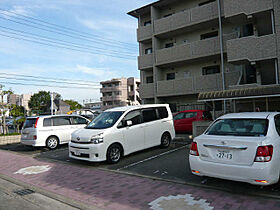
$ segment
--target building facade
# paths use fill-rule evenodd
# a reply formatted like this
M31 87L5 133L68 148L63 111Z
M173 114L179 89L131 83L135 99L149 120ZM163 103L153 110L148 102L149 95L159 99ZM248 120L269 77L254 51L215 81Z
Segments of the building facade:
M19 104L17 105L23 106L26 111L30 111L30 107L29 109L28 103L32 96L32 94L22 94L21 96L20 94L19 100Z
M133 105L139 105L141 102L139 95L139 90L140 80L132 77L128 78L119 78L101 82L102 87L100 91L102 95L101 100L102 104L101 105L101 110L106 110L106 109L115 107Z
M19 105L20 101L20 95L16 94L11 94L7 95L7 104L12 105Z
M280 111L280 95L279 78L280 56L280 0L160 0L153 3L127 13L138 19L137 39L139 43L139 48L138 66L141 76L140 95L144 103L168 103L178 107L190 104L204 104L214 110L223 110L227 112L252 111L256 110L265 111Z

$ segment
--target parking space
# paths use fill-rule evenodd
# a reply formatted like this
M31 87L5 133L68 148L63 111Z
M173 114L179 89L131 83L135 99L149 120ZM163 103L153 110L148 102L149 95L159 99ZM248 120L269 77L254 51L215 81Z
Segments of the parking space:
M99 168L97 169L111 170L120 173L128 173L140 176L163 179L167 181L183 183L193 185L206 187L243 194L259 195L269 197L280 198L280 184L266 187L253 186L249 184L211 178L199 177L192 174L189 167L188 155L189 153L189 146L190 140L188 140L188 135L179 135L169 148L164 149L157 147L138 152L125 157L118 163L112 165L105 162L97 163L76 160L68 158L68 146L64 145L55 150L49 150L45 148L36 148L15 144L0 146L1 149L32 156L35 158L53 161L63 162L67 164L72 164L94 169Z

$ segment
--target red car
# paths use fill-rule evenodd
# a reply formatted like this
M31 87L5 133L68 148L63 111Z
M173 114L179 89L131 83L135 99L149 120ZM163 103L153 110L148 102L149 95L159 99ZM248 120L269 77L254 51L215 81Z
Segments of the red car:
M209 111L201 110L184 110L186 111L177 112L179 113L175 114L173 118L174 122L175 131L178 132L192 132L192 122L197 121L212 120L212 116L210 112Z

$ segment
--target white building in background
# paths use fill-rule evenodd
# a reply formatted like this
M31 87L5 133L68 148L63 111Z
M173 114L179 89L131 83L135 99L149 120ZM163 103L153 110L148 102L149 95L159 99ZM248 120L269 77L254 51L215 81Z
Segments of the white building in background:
M7 96L7 104L12 105L23 106L25 110L29 111L30 110L28 106L28 103L31 98L32 95L34 95L30 93L28 94L20 94L22 95L16 94L11 94Z
M20 94L19 101L18 105L20 106L22 106L26 109L25 110L29 111L30 109L28 105L29 100L30 100L33 94L22 94L21 96Z

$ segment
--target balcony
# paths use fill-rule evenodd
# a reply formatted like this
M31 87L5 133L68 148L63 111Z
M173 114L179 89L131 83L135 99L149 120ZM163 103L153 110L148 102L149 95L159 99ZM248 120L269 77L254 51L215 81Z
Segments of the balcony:
M104 96L100 98L102 99L100 100L105 101L118 101L123 100L122 96Z
M156 53L156 64L158 65L162 65L166 64L175 63L191 60L203 57L206 57L220 54L220 48L219 39L220 38L216 37L215 38L207 39L185 44L159 50Z
M154 96L154 83L150 83L148 84L141 84L140 87L140 96L142 99L147 98L153 98Z
M259 37L255 36L246 37L235 39L234 39L227 41L227 52L228 62L247 61L251 62L276 58L277 56L276 38L275 34L270 34L272 35L267 35Z
M191 94L196 94L201 92L216 91L222 90L222 75L220 74L213 74L211 75L207 75L187 78L183 79L173 80L158 81L157 86L157 96L160 97L175 96ZM236 72L232 72L230 73L225 73L226 86L227 88L233 85L236 85L238 81L240 74Z
M148 40L152 38L152 29L151 25L146 25L148 26L142 26L137 29L137 41L140 42Z
M153 54L148 54L146 55L138 56L138 69L143 70L147 69L151 69L153 66Z
M269 10L273 8L273 4L272 0L224 0L224 14L226 18L243 14L245 15L249 15L260 12Z
M163 34L166 33L191 26L197 24L213 20L218 18L218 15L217 2L213 2L203 6L198 7L177 13L171 16L159 19L154 22L154 31L155 35Z

